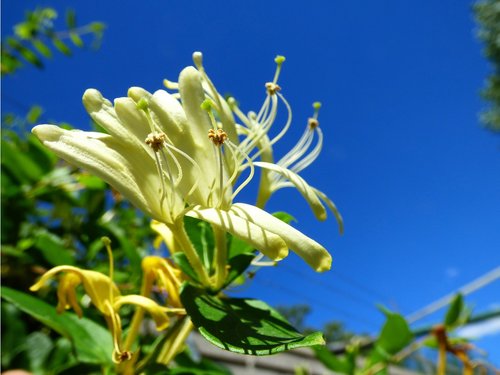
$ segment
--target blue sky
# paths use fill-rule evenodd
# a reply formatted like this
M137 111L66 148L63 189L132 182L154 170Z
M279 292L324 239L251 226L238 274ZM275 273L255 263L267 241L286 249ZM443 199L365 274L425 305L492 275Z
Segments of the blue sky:
M297 192L280 190L267 207L272 211L285 209L299 219L297 227L329 248L334 258L332 272L316 275L294 255L275 268L263 269L252 284L238 295L255 296L277 305L308 303L314 308L307 323L318 327L330 320L343 320L348 329L358 332L375 332L383 319L374 304L382 303L407 315L498 266L500 262L500 172L500 137L481 128L477 113L486 106L478 94L490 69L477 39L471 1L318 1L299 2L279 1L226 2L220 1L159 1L81 2L60 0L42 3L63 11L68 5L76 9L80 24L98 20L108 25L101 49L96 53L86 50L76 51L73 58L58 57L47 63L44 72L29 67L3 80L2 111L17 110L13 102L27 106L38 103L44 107L46 117L87 128L89 120L80 101L85 88L98 88L108 99L125 95L129 86L141 86L151 91L160 88L163 78L175 79L182 68L191 63L191 52L203 51L206 69L220 91L233 93L245 111L258 109L265 95L264 83L273 79L275 55L287 56L280 79L281 90L293 107L294 125L276 153L283 153L297 141L310 114L313 100L323 102L319 120L325 136L324 150L314 165L303 172L304 177L334 200L345 218L345 235L339 236L333 217L319 224ZM478 313L500 305L500 282L496 282L466 298ZM13 23L21 19L24 9L43 4L37 1L2 2L2 33L9 33ZM491 358L500 366L500 352L493 344L500 341L498 333L479 343L491 352ZM442 317L441 311L426 321L431 322ZM241 199L251 199L251 189Z

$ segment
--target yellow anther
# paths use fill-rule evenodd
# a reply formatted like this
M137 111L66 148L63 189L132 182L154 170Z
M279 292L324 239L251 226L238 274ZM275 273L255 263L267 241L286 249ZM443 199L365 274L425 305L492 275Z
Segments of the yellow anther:
M224 130L220 129L215 130L211 128L208 132L208 138L213 142L215 146L221 146L228 138L227 134Z
M310 129L314 129L319 126L319 121L317 119L313 118L309 118L308 121L308 126Z
M145 143L151 147L155 152L157 152L163 147L166 140L166 135L163 133L153 132L155 133L150 133L145 140Z
M267 82L265 85L266 89L268 93L268 94L273 95L277 92L281 90L281 88L278 84L271 82Z

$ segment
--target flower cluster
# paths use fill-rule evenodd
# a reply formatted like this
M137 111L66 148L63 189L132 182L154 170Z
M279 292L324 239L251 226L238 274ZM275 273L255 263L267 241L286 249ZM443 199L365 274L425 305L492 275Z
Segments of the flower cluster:
M216 292L225 285L228 273L227 233L244 241L275 262L287 257L289 249L295 252L315 270L321 272L331 268L331 256L321 244L263 210L272 193L284 187L295 187L307 201L319 221L326 218L325 203L335 215L341 228L342 221L335 206L326 195L308 184L298 173L316 160L321 150L323 137L318 120L319 103L314 104L315 111L298 143L280 161L274 162L273 145L281 139L291 125L292 117L290 106L280 91L278 80L284 57L276 57L277 69L273 81L266 83L266 97L260 111L244 114L233 98L224 99L204 70L201 52L193 55L194 65L182 69L177 82L165 81L165 86L172 91L159 90L153 93L137 87L130 88L126 97L116 98L112 104L96 89L88 89L83 96L83 104L93 120L108 133L61 129L53 125L38 125L32 130L43 144L69 163L87 170L103 179L152 219L152 226L164 239L172 253L183 252L202 286ZM160 330L168 323L167 313L184 313L178 294L181 283L186 277L168 260L156 257L148 257L143 260L144 278L140 296L121 296L111 277L94 272L67 266L57 267L47 272L32 289L37 290L50 278L60 272L66 273L59 281L59 311L70 306L81 315L74 293L75 286L82 284L94 304L108 320L115 339L115 361L127 360L129 343L121 350L121 328L118 310L123 303L132 303L151 313ZM208 267L202 262L184 228L185 215L210 223L215 239L214 262ZM255 205L237 202L237 195L254 177L255 167L262 169L258 199ZM168 309L149 299L153 282L168 294ZM271 130L276 119L280 101L289 113L286 122L271 138Z

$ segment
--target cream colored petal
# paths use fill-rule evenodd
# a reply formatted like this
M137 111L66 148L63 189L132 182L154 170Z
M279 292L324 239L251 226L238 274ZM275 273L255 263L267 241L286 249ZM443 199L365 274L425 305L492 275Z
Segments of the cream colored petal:
M208 130L213 127L207 113L201 106L206 97L202 84L200 73L193 67L187 67L180 72L179 81L179 92L181 96L182 104L186 115L189 128L186 132L192 135L192 139L199 147L205 149L207 153L211 149L212 144L208 141Z
M322 272L331 269L332 257L324 247L298 230L280 220L263 210L251 205L240 203L232 205L231 211L237 215L280 236L286 243L288 247L308 263L314 269L318 272Z
M196 208L186 214L186 215L206 221L218 228L228 232L248 243L261 252L273 260L280 260L288 255L288 248L284 240L274 233L255 224L247 218L238 216L234 213L212 208Z
M264 162L254 162L254 165L265 169L270 170L282 175L290 181L297 189L306 200L310 206L318 220L322 221L326 219L326 212L325 208L321 202L317 195L311 186L301 177L297 174L291 171L276 164Z
M143 149L139 149L124 144L110 136L100 133L76 131L68 131L52 125L37 125L32 131L42 142L43 144L69 163L85 169L106 181L128 199L134 205L157 220L165 220L160 205L159 194L160 182L155 163Z
M218 190L220 176L217 150L208 137L208 131L213 127L206 111L200 107L206 98L205 92L202 86L201 75L194 67L186 67L181 73L179 77L179 90L182 102L182 106L186 115L188 128L185 133L191 137L192 149L188 153L196 162L199 166L202 172L200 177L201 181L201 186L214 187L212 195L212 201L218 201L220 194ZM225 190L224 200L224 204L230 201L231 192L229 188ZM229 176L227 170L224 165L223 177L224 186L228 185L226 182ZM209 202L198 202L202 205L207 205Z
M123 128L129 132L128 138L132 136L137 139L137 143L141 145L144 148L151 149L145 142L146 137L152 132L147 118L144 111L138 109L136 104L130 97L122 97L114 100L114 109L117 117ZM122 139L121 135L119 139Z
M141 127L148 129L148 123L143 121L134 125L132 128L129 128L120 121L111 102L105 98L103 96L98 90L93 89L89 89L85 91L82 99L84 106L91 117L95 122L101 126L111 135L120 139L125 143L129 143L133 145L137 145L146 139L141 137L138 138L135 131Z
M337 221L339 229L340 234L343 234L344 230L343 218L342 217L336 206L333 201L330 200L327 195L315 188L312 188L322 201L323 200L334 215Z
M128 295L126 296L122 296L115 299L113 305L114 310L118 311L121 306L125 304L130 304L135 305L142 308L148 312L151 316L155 322L157 330L163 330L167 328L169 324L169 318L166 312L167 309L159 305L154 301L146 297L139 295Z

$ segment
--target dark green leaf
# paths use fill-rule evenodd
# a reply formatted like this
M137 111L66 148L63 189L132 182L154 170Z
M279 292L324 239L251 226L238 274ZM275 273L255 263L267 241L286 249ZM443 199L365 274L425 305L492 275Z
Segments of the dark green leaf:
M445 317L444 323L446 327L450 328L456 326L458 322L464 307L463 296L459 293L454 298L450 304Z
M2 318L2 342L2 346L10 350L1 350L1 359L2 367L10 367L10 363L16 355L24 349L26 341L26 330L25 323L22 318L19 310L13 305L7 302L1 304ZM3 251L3 245L2 247L2 253Z
M7 38L7 43L21 55L25 60L38 68L42 68L43 66L42 62L41 61L36 54L17 40L13 38Z
M111 364L112 342L111 336L108 331L101 326L86 318L79 319L75 314L66 312L59 315L54 307L32 296L3 286L1 290L2 297L16 306L23 311L72 341L75 347L78 359L82 362L89 363Z
M72 9L67 9L66 14L66 22L67 26L69 29L73 29L76 28L77 23L76 22L76 14L74 10Z
M72 53L70 49L63 41L56 37L52 37L52 42L55 48L60 52L67 56L70 56Z
M65 265L74 265L74 259L70 251L66 247L61 239L55 235L45 231L39 231L36 235L35 246L42 254L45 259L49 263L54 266Z
M229 270L225 285L226 287L230 284L240 275L248 268L252 261L255 257L255 254L251 253L242 253L244 254L239 254L229 259Z
M304 336L298 332L275 310L262 301L252 299L230 298L225 298L209 295L204 291L186 283L181 290L181 300L193 323L204 337L213 344L223 349L242 354L263 355L268 355L296 348L317 345L323 345L324 341L321 333L317 332Z
M188 276L194 281L199 281L196 273L192 268L185 254L181 252L177 252L172 255L173 259L176 264L182 271L184 273Z

